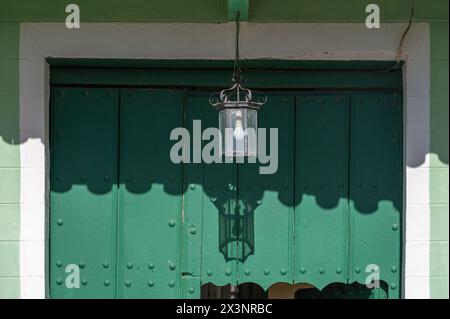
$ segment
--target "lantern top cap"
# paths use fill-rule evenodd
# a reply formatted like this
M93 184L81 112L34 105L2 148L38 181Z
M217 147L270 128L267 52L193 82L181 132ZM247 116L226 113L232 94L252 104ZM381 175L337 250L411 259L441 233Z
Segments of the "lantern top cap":
M246 108L258 110L262 106L266 103L267 97L264 95L256 97L250 89L243 88L240 83L235 83L229 88L216 93L210 96L209 102L216 110L220 110L230 108Z

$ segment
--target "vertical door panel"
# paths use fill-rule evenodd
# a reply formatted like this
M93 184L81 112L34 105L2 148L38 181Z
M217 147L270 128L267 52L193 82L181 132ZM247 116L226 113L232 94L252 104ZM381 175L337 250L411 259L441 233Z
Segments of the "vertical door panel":
M350 180L351 236L350 241L351 263L349 280L364 283L371 270L374 266L378 267L380 276L389 286L389 298L397 298L400 294L401 219L402 205L402 117L401 96L397 94L381 93L356 94L352 97L351 116L351 135Z
M296 262L295 266L296 282L305 282L311 284L320 289L331 282L346 282L348 255L347 251L348 233L348 176L349 130L349 100L348 96L330 95L297 96L296 129L295 171L295 193L296 213L295 217L296 233Z
M94 88L53 88L52 93L52 148L51 201L50 282L51 296L55 298L115 298L116 228L117 177L117 134L118 94L117 90ZM80 288L69 289L66 285L66 277L70 274L65 272L66 267L71 264L78 265L80 270Z
M172 144L169 138L173 128L182 127L182 107L183 95L181 91L140 89L121 89L120 124L120 222L119 230L120 254L118 268L119 274L118 278L119 296L126 298L178 298L181 292L180 273L180 250L182 173L181 165L174 164L170 159L170 149Z
M236 284L237 280L237 265L236 261L237 249L235 220L237 215L236 206L237 195L236 180L236 164L216 163L206 163L199 158L200 163L193 163L198 156L193 153L195 148L192 144L191 163L183 165L185 195L184 196L184 224L186 243L185 248L186 272L193 277L200 277L202 284L210 282L218 286L225 285L229 283ZM193 120L201 120L201 131L211 127L218 128L218 114L208 103L209 94L190 92L187 98L185 124L191 134L191 142L195 140L199 141L198 132L194 132L193 125ZM202 146L207 145L212 137L208 136L201 142Z
M266 149L264 153L273 155L270 165L276 167L273 174L262 174L260 170L270 164L260 162L263 158L259 154L259 163L252 163L238 164L238 198L239 208L238 233L239 237L238 246L239 283L246 282L254 282L266 289L275 282L293 282L293 247L294 233L293 229L294 161L294 96L284 96L272 94L268 96L268 100L258 113L258 128L266 128ZM278 139L270 144L271 128L278 129ZM261 141L264 136L260 133L258 137ZM263 151L258 144L258 152ZM277 150L272 147L277 146Z

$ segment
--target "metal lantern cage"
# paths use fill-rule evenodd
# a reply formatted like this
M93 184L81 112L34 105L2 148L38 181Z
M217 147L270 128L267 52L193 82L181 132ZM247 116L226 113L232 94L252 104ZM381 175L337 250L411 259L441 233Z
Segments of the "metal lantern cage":
M254 95L251 90L242 86L243 79L241 72L239 57L239 11L236 18L236 35L234 69L232 79L233 85L229 88L214 94L210 98L209 102L219 113L219 127L221 135L221 151L224 156L228 158L234 158L257 157L257 138L258 124L257 113L260 107L265 104L267 100L267 96L259 96L255 99Z
M266 97L260 97L257 101L253 100L252 91L242 87L240 83L236 83L228 89L223 90L217 95L210 97L210 104L219 112L219 128L221 133L222 145L222 153L227 157L257 157L257 138L258 122L257 113L259 109L266 101Z

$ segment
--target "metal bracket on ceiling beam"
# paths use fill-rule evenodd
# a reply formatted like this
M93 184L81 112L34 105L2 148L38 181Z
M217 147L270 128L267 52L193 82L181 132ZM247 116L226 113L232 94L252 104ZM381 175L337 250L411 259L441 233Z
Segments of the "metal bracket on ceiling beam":
M239 18L240 21L248 21L249 4L249 0L228 0L228 20L231 21L235 21L238 12L240 13Z

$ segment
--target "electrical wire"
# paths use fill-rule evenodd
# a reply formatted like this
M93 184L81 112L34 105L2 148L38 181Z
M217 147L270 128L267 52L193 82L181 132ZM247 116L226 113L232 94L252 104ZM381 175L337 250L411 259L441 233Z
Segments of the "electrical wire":
M240 65L239 43L240 23L239 19L240 17L240 11L238 11L236 15L236 24L235 45L235 56L233 70L233 76L232 78L234 82L240 83L242 79L241 80L241 75L240 75L242 71Z
M399 63L401 58L401 56L403 49L404 43L407 35L411 27L413 19L415 8L415 1L413 1L409 22L407 27L404 31L401 38L397 52L397 55L396 59L397 63Z
M412 1L412 5L411 12L409 22L401 37L397 51L396 60L395 64L387 69L386 72L389 72L398 68L401 64L401 57L403 50L404 43L406 39L407 34L408 34L411 27L414 15L415 7L415 0Z

